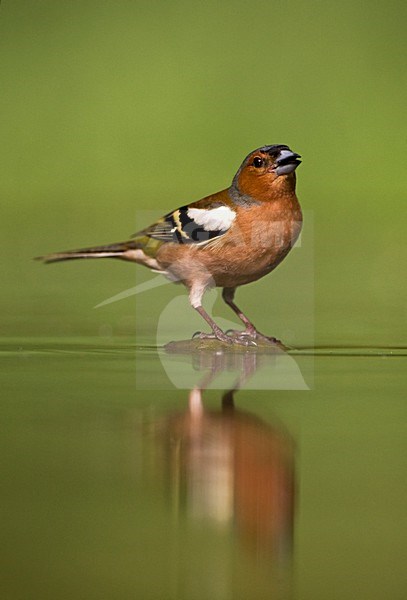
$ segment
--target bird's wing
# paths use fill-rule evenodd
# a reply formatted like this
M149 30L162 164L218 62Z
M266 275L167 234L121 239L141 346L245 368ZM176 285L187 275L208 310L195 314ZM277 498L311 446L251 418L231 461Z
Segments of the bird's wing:
M163 217L149 227L133 236L136 240L145 238L163 243L170 242L180 244L188 244L205 245L223 235L228 231L236 217L236 212L231 206L219 201L210 201L209 197L190 205L183 206Z

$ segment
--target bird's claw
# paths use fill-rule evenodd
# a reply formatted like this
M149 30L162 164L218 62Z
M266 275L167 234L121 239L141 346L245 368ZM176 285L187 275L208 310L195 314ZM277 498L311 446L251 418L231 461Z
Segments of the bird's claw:
M254 337L246 330L241 331L241 330L228 329L225 333L231 337L236 338L238 337L241 338L243 337L248 338Z
M232 342L232 343L240 345L247 347L257 347L257 343L253 340L246 337L248 336L235 337L229 336L227 336L231 338Z
M220 332L204 333L199 331L194 333L192 337L193 339L208 340L216 340L216 339L229 345L235 344L245 346L245 347L252 346L257 346L257 343L247 335L239 336L237 335L233 336L226 333ZM243 333L235 331L236 334Z
M223 341L221 337L220 337L214 333L206 333L198 331L193 334L192 339L207 340L215 340L217 339Z
M192 339L206 339L208 338L215 339L215 338L214 334L206 334L202 332L198 331L197 331L192 335Z
M259 332L255 329L246 329L242 331L230 329L225 333L234 339L243 339L255 341L256 340L260 340L276 345L282 345L282 342L276 338L271 336L267 336Z

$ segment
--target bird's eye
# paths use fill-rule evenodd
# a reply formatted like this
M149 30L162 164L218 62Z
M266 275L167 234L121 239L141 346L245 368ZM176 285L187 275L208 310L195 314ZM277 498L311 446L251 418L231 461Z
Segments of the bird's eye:
M263 159L259 157L255 157L253 160L253 166L256 168L261 168L263 165Z

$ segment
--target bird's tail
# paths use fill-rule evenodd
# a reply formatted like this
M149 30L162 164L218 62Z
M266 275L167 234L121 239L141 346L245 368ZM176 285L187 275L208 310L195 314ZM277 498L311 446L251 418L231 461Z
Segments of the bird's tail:
M109 245L92 247L69 251L60 252L38 257L35 259L48 263L75 259L92 258L120 258L124 259L128 258L128 252L140 248L140 246L135 239L130 241L122 242Z

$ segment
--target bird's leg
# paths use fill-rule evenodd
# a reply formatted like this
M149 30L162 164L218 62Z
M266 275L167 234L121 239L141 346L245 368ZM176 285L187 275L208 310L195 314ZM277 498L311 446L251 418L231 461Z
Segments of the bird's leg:
M199 313L210 326L212 330L212 334L207 334L200 332L195 335L201 339L217 339L222 342L230 344L236 343L242 345L250 345L254 343L247 339L238 339L230 336L223 332L221 329L204 309L201 303L203 295L207 287L207 284L197 284L191 288L189 296L192 307Z
M245 325L245 331L233 331L228 333L235 337L248 337L254 339L260 339L277 344L281 344L280 340L276 339L275 337L267 336L259 332L254 325L248 318L239 308L234 301L235 288L223 288L222 297L226 304L228 304L239 318Z
M234 302L234 296L236 288L223 288L222 297L226 304L228 304L239 318L245 324L246 328L244 332L239 332L248 335L252 335L256 331L254 326L248 318L244 314Z
M233 343L233 338L225 334L210 316L205 310L202 306L194 306L195 310L201 315L210 326L212 330L212 334L199 333L198 337L201 339L213 339L215 338L223 342L229 343Z

